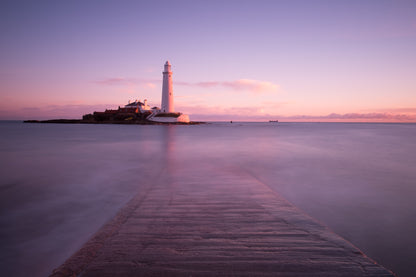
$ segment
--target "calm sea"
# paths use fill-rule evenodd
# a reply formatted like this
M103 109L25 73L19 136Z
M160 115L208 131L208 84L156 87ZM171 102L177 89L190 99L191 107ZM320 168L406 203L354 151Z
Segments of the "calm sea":
M126 203L141 188L142 184L163 173L168 160L178 166L202 167L209 162L225 168L231 167L249 174L263 182L297 206L357 246L369 256L401 276L414 276L416 272L413 264L416 257L416 124L281 123L216 123L192 126L87 125L57 124L29 124L2 121L0 125L0 269L3 276L46 276L73 253ZM196 170L194 174L203 174L203 170Z

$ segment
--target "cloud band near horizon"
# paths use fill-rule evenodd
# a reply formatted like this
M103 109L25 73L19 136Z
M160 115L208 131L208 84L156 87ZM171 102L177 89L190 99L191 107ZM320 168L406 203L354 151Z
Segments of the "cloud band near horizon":
M174 81L173 85L183 86L187 86L203 88L209 88L218 87L229 88L236 91L241 90L256 93L276 92L279 90L280 86L271 82L251 79L237 79L239 80L227 81L215 81L197 82L195 83L179 81ZM106 78L93 82L100 85L111 86L122 86L134 84L145 84L152 88L156 86L155 84L161 82L161 80L150 79L146 80L142 79L127 78L121 77L113 77L109 78Z
M195 83L183 82L174 82L175 85L190 86L204 88L221 87L230 88L234 90L242 90L249 91L254 93L273 92L277 92L280 86L271 82L249 79L239 79L232 81L219 81L199 82Z

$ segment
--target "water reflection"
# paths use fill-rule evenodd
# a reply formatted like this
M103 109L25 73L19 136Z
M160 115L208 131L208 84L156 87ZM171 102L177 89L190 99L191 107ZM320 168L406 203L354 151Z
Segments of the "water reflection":
M164 158L163 159L167 174L170 176L172 176L175 170L175 138L176 126L172 125L168 125L166 126L161 126L162 128L162 134L161 139L162 143L162 147L161 147Z

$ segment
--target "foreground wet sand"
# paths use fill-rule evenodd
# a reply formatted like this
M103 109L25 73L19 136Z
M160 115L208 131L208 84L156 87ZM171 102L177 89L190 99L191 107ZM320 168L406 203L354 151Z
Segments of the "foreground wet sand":
M193 169L211 173L211 179L200 179L201 174L190 175L191 167L168 166L159 177L148 181L147 188L138 193L123 209L76 253L55 271L51 276L211 276L394 276L391 272L377 264L352 245L303 213L265 185L239 168L220 169L208 164L201 168Z

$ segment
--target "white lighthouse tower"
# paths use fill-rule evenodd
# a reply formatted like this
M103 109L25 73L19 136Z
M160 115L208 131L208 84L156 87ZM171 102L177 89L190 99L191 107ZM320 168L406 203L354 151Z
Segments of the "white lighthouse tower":
M163 79L162 94L161 111L164 113L174 113L173 93L172 80L172 76L171 65L169 61L166 61L165 66L164 64Z
M168 60L164 65L163 77L162 94L161 109L154 109L151 114L147 118L148 120L156 122L171 123L189 123L190 121L189 116L185 114L179 112L175 112L174 109L173 97L172 76L171 65Z

